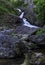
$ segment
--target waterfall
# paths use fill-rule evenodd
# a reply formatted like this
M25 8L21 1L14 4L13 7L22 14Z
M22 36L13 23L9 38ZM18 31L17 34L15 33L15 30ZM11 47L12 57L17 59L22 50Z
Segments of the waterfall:
M18 11L21 12L22 12L21 9L17 8Z
M22 25L32 28L40 28L38 26L32 25L28 22L26 18L23 18L24 14L24 13L23 11L19 17L22 19L23 19L24 24ZM22 11L20 9L17 10Z
M24 14L24 12L22 12L22 14L18 17L23 18Z
M23 19L24 25L31 28L39 28L39 27L32 25L24 18Z

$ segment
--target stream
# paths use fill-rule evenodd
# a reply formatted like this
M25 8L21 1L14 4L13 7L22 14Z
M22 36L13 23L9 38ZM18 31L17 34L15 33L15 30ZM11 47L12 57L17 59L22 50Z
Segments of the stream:
M40 28L38 26L32 25L28 22L26 18L23 18L24 14L25 13L20 10L20 9L16 9L20 12L22 12L20 16L19 17L24 20L23 21L24 24L22 25L32 28Z

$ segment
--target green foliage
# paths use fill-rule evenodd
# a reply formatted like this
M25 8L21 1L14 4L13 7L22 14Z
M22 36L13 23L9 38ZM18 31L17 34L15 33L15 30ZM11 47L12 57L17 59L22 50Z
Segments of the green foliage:
M39 30L38 30L36 34L41 34L45 33L45 29L43 28Z
M14 7L11 7L9 2L5 0L3 1L4 0L0 1L0 15L7 13L12 13L13 12L12 8Z
M28 6L28 3L22 5L25 7Z
M34 0L34 4L36 5L35 11L37 14L38 19L43 22L44 25L45 23L45 0Z
M0 0L0 16L6 14L4 13L9 13L18 15L20 13L18 11L13 8L15 8L20 6L21 4L22 6L23 1L21 0L22 1L18 0L14 1L16 0Z
M22 6L24 2L22 1L24 0L15 0L17 1L13 0L12 1L12 3L14 7L18 7Z
M14 36L15 33L13 32L12 31L11 36Z

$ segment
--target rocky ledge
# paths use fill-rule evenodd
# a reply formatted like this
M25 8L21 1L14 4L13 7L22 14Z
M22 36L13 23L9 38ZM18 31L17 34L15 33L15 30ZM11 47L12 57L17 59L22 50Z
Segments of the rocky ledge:
M36 34L37 31L32 34L19 34L19 35L15 34L14 30L11 30L11 31L8 30L8 31L0 31L0 58L13 58L13 59L15 58L15 59L18 58L19 59L19 58L23 58L24 59L25 58L25 54L29 54L29 57L31 57L31 59L29 58L30 59L30 62L31 64L34 64L34 65L37 64L39 62L39 64L45 64L45 62L44 62L45 61L45 52L44 51L45 51L45 34ZM36 61L36 59L38 60ZM35 60L34 60L35 57ZM40 61L39 61L40 58ZM7 33L5 34L5 33ZM20 60L21 61L21 59ZM37 58L38 58L38 59ZM19 61L19 60L18 60ZM44 60L44 61L43 60ZM23 61L22 61L23 62ZM15 63L14 63L15 64Z

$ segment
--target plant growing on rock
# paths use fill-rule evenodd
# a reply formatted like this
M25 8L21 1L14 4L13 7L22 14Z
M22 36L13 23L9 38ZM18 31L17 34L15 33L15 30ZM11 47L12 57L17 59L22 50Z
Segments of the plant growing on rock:
M10 14L14 14L18 15L19 13L16 9L16 7L18 7L23 4L22 0L21 1L19 0L14 1L16 0L0 0L0 15L4 15L6 13Z
M45 29L43 28L41 29L39 29L36 34L41 34L45 33Z
M44 25L45 23L45 0L34 0L34 4L36 5L35 10L35 11L40 22L40 24ZM41 22L42 22L42 23L41 24Z

